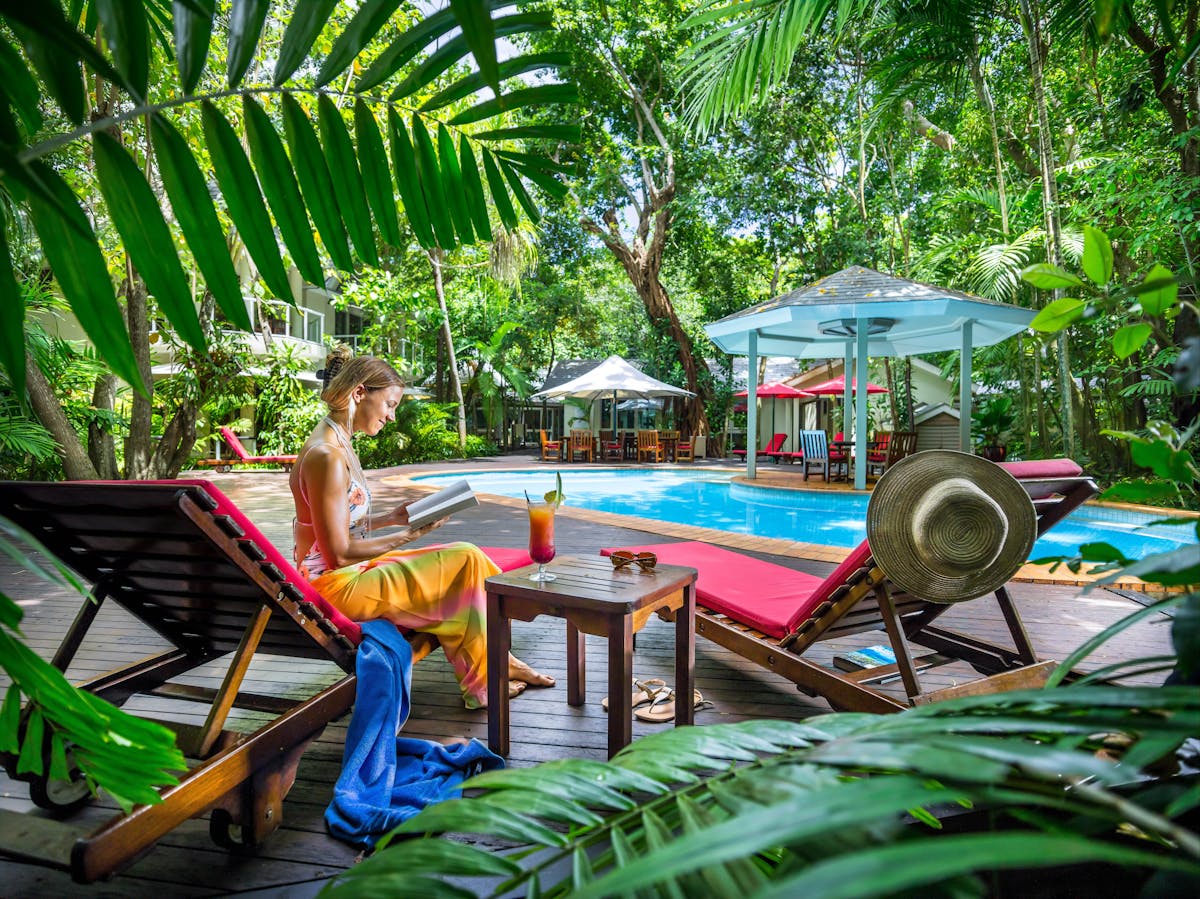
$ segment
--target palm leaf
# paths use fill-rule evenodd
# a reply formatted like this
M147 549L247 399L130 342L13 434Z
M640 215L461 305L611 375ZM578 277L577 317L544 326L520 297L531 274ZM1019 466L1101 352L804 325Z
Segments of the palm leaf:
M495 41L497 34L496 24L491 17L491 3L477 0L449 0L449 5L461 27L463 36L473 56L485 82L496 93L500 92L500 77L497 59Z
M291 288L275 242L269 216L254 173L234 129L210 101L205 101L201 107L203 127L216 176L226 202L228 212L268 288L279 298L292 302Z
M203 73L208 54L215 8L215 0L175 0L173 7L174 34L177 64L184 93L189 94L193 92Z
M355 104L355 129L359 153L362 159L362 173L366 194L382 237L388 244L397 245L401 239L391 184L390 169L387 160L387 156L377 122L369 106L360 99Z
M404 123L394 109L389 108L388 115L390 139L396 183L403 202L408 219L421 246L428 249L436 245L432 225L418 179L414 150Z
M324 275L298 183L282 143L265 111L248 96L243 101L244 120L250 151L262 188L284 241L298 270L309 283L324 284Z
M270 0L233 0L230 15L230 32L227 62L227 84L231 87L237 86L241 81L252 60L270 5Z
M438 244L442 249L454 249L457 245L456 235L448 209L448 200L443 187L442 175L433 142L421 118L415 114L411 120L416 166L421 189Z
M36 80L25 66L18 53L4 37L0 35L0 75L8 101L13 105L21 119L27 132L31 134L36 133L42 126L43 119L38 105L39 97L39 90Z
M316 39L327 22L332 11L337 6L337 0L308 0L308 2L297 4L291 14L291 18L284 36L275 69L273 82L277 86L283 85L302 63L310 51Z
M399 7L401 0L364 0L346 28L335 41L330 53L323 62L317 76L317 86L324 86L343 72Z
M25 397L25 357L23 323L25 307L24 299L12 274L12 261L8 243L7 226L2 203L0 206L0 265L3 269L0 273L0 362L9 374L13 391L19 397Z
M363 179L348 130L337 106L329 96L322 94L318 102L318 118L322 141L335 191L338 207L360 258L377 268L379 263Z
M355 84L355 91L366 92L390 78L404 65L416 57L423 47L452 30L457 24L453 11L448 7L427 18L406 32L383 51Z
M106 132L97 132L93 138L94 157L100 187L116 227L126 238L126 248L150 292L186 342L199 352L204 353L207 347L187 279L179 262L175 246L157 200L135 162L114 138Z
M146 7L141 3L127 2L120 0L96 0L95 6L116 67L124 76L135 96L144 98L148 86L149 74L149 30Z
M325 247L336 266L344 271L353 271L353 266L345 230L334 194L333 181L311 122L297 101L285 93L282 100L285 132L291 157L305 201Z
M466 194L457 150L449 132L444 124L439 124L437 144L440 168L443 175L444 189L453 223L462 243L467 246L475 242L475 238L466 201Z

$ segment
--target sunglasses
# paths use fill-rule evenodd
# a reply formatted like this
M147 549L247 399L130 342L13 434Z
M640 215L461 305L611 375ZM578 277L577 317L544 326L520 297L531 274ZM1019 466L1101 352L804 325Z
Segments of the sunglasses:
M615 569L620 570L636 564L643 571L649 571L655 568L657 561L657 556L651 552L635 552L624 550L617 550L609 556Z

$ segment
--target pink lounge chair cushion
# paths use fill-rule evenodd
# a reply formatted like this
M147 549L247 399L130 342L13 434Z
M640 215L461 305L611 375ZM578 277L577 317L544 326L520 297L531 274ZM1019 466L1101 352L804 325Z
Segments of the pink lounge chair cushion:
M697 568L697 597L703 605L776 638L782 638L810 616L852 572L863 565L871 554L864 540L828 578L822 578L696 541L679 542L601 549L602 555L610 555L616 548L654 552L662 563Z
M1082 468L1072 460L1064 458L1056 459L1019 461L999 463L1001 467L1008 471L1017 480L1049 478L1076 477L1082 475Z

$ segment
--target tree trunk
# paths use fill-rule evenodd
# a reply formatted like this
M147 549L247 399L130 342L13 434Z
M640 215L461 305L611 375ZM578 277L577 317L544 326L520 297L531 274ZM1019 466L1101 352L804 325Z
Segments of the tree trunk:
M96 480L100 475L80 442L77 434L64 412L49 382L31 354L26 350L25 364L27 389L31 405L38 419L56 440L67 480Z
M967 49L968 57L968 68L977 98L984 109L988 121L993 152L993 163L995 170L1001 221L1002 233L1006 243L1009 237L1009 225L1006 184L1003 165L1001 145L994 101L980 63L976 38L973 32L971 43Z
M131 263L126 261L126 278L122 291L126 298L127 325L137 365L143 381L147 385L149 396L133 392L130 422L130 431L125 443L125 479L135 480L151 478L152 434L152 411L153 383L150 363L148 301L145 285Z
M1046 100L1043 64L1043 44L1040 11L1036 6L1036 0L1019 0L1022 22L1025 33L1030 60L1033 93L1038 119L1037 139L1042 186L1044 219L1047 233L1047 260L1056 266L1062 264L1060 222L1052 140ZM1061 399L1063 454L1069 457L1075 456L1073 389L1067 333L1059 332L1057 342L1059 359L1058 374ZM1061 291L1055 291L1055 299L1061 297Z
M111 480L119 478L115 452L115 441L112 434L93 420L88 424L88 455L101 479ZM117 377L109 372L98 376L94 390L92 404L95 409L112 413L114 409L116 393Z
M467 430L465 407L461 384L458 374L448 310L445 299L442 269L443 252L439 247L427 252L434 274L435 290L442 318L442 333L446 349L450 383L457 406L457 428L460 447L466 449Z

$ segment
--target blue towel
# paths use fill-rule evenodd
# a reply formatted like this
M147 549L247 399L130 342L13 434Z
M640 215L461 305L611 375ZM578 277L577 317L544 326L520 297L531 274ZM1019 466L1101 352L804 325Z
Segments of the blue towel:
M334 798L324 816L331 835L356 845L372 847L379 838L432 803L459 796L462 781L482 771L504 766L503 760L477 741L448 745L396 736L410 712L412 649L394 625L382 619L363 623L363 640L357 654L358 693L346 739L342 771L334 789Z

